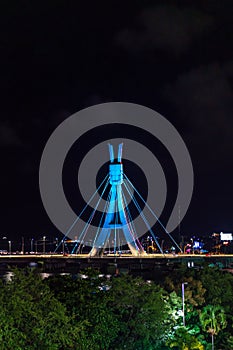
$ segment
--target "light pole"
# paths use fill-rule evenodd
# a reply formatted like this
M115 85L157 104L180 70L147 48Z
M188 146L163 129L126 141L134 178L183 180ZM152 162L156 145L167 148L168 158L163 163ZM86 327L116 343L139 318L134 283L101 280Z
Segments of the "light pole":
M22 237L22 254L24 254L24 237Z
M31 252L33 252L33 248L34 238L31 238Z
M43 236L43 254L45 254L45 244L46 236Z
M183 325L185 328L185 297L184 293L185 289L185 285L189 284L187 282L183 282L182 285L182 302L183 318Z
M8 241L9 247L9 254L11 254L11 241Z

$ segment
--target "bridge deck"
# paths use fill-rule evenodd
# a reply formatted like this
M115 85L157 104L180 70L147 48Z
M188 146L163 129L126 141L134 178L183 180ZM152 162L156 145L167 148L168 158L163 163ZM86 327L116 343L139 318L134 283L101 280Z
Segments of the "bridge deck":
M11 255L4 255L0 256L0 269L5 269L7 265L8 267L16 266L20 267L37 265L42 267L45 270L53 271L66 270L72 270L76 271L84 269L88 267L93 267L98 269L107 271L110 266L112 270L116 269L127 269L128 271L137 270L155 270L159 268L167 269L168 268L173 268L182 264L189 267L202 266L206 264L214 264L220 267L229 268L233 268L233 254L229 255L208 255L182 254L178 255L168 254L164 255L160 254L152 254L144 256L140 256L136 257L131 255L112 255L100 257L90 257L86 254L65 256L56 254L40 254L30 255L32 254L18 255L13 254Z

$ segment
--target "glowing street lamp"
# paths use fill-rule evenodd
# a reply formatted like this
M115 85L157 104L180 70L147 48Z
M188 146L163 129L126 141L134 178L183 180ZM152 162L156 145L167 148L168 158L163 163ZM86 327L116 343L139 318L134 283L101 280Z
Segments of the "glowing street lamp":
M10 240L8 241L9 247L9 254L11 254L11 241Z
M43 254L45 254L45 244L46 236L43 236Z
M185 295L184 293L185 289L185 285L189 284L187 283L189 282L183 282L182 285L182 303L183 319L183 325L185 328Z

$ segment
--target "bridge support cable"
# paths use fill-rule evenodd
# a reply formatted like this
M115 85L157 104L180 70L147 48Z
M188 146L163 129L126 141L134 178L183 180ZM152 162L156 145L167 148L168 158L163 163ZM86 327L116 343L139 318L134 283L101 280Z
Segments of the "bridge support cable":
M153 215L164 230L164 232L168 235L171 240L181 253L182 253L182 251L181 249L174 239L166 229L165 227L159 219L158 217L150 207L144 199L136 188L126 175L124 173L124 176L125 178L132 187L136 193L137 193L139 197L143 202L152 215Z
M164 256L164 253L155 235L150 226L150 225L147 220L141 208L133 194L130 190L126 184L126 182L124 182L124 185L128 193L132 199L134 204L138 211L145 224L155 241L162 255L163 254Z
M125 207L126 213L126 214L129 220L128 219L128 223L130 227L130 231L131 231L133 235L132 236L134 240L141 249L143 249L142 245L141 244L141 243L137 237L137 232L134 224L132 218L129 208L127 204L127 201L123 191L122 190L123 203Z
M121 160L122 154L122 148L123 144L118 145L118 154L117 158L114 157L114 153L113 146L109 144L110 161L109 168L109 175L111 188L110 189L110 197L108 210L107 210L103 226L96 236L96 238L89 256L102 256L105 248L108 241L111 236L111 231L113 234L113 248L115 253L119 242L117 242L117 230L121 229L124 236L126 242L133 256L138 256L141 250L141 248L137 245L132 233L126 216L126 212L123 203L122 193L123 173L123 165Z
M109 182L109 174L106 175L106 176L99 186L90 198L89 200L84 207L80 213L76 218L72 224L66 232L63 238L57 246L55 250L56 253L57 251L65 240L65 238L66 238L77 223L79 220L81 216L85 211L96 195L107 179L108 179Z
M109 192L107 200L105 204L104 209L102 213L100 221L98 227L96 234L94 238L93 244L95 244L97 238L99 234L100 230L102 226L103 220L107 210L108 210L109 205L110 201L110 194ZM109 185L109 180L108 183Z
M100 197L99 198L96 205L93 210L87 222L86 222L84 227L79 237L80 245L83 240L84 240L89 227L92 221L96 211L103 196L106 190L109 183L109 180L108 180L105 185ZM79 242L77 242L72 251L72 255L74 253L75 249L76 249Z

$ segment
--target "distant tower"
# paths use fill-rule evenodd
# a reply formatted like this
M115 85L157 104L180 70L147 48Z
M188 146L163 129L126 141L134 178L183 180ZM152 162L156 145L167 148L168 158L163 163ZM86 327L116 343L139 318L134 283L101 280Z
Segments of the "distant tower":
M109 178L111 186L109 196L109 205L106 214L104 224L95 240L91 251L89 256L98 256L102 255L106 247L111 234L111 231L122 230L126 241L132 255L137 256L140 254L146 254L142 247L135 237L135 233L133 232L129 223L129 218L127 218L122 196L123 172L123 165L121 161L122 155L122 148L123 144L121 143L118 147L118 156L116 161L114 161L114 153L113 146L109 144L110 161L109 170Z

